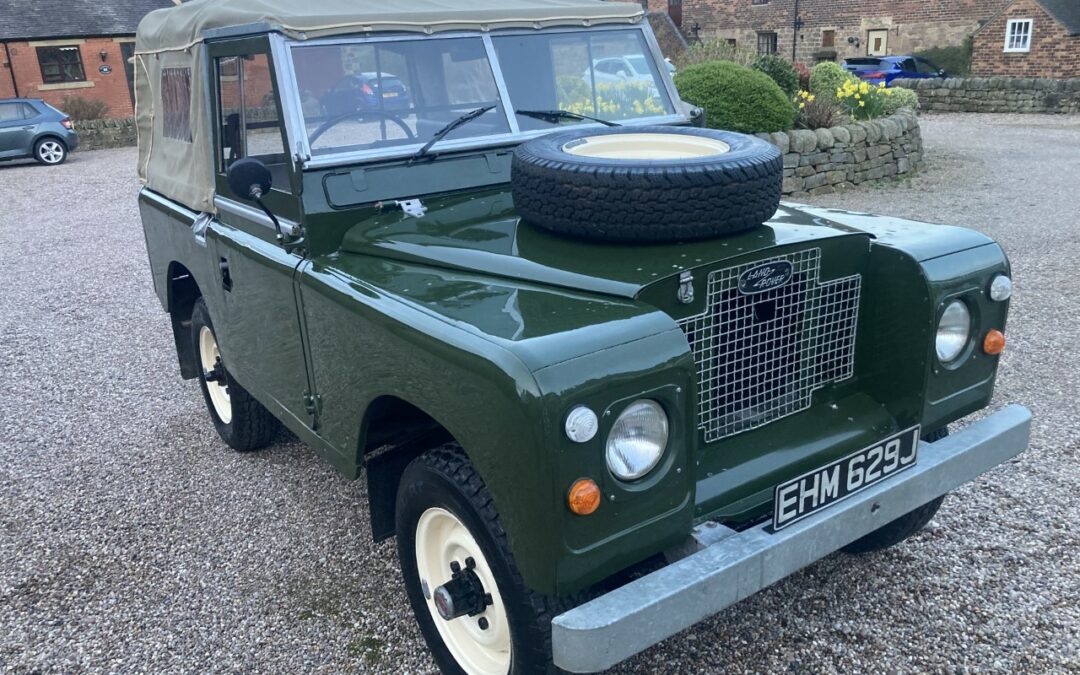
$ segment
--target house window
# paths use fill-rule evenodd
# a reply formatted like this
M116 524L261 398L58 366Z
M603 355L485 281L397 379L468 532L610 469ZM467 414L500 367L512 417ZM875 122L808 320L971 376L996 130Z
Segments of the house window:
M727 44L732 47L736 47L737 45L737 39L735 38L728 38L727 40Z
M769 0L752 0L752 5L765 5L769 3Z
M190 110L191 106L191 70L187 68L164 68L161 75L161 88L163 119L163 136L191 144L192 138Z
M81 82L86 80L79 47L75 46L63 46L59 47L38 47L36 51L42 75L43 84L54 84L70 82Z
M1030 51L1033 20L1029 19L1015 19L1008 21L1006 31L1005 52L1026 52Z
M757 33L757 45L759 54L775 54L777 51L777 35L775 32Z
M834 47L835 43L835 30L822 30L822 47Z

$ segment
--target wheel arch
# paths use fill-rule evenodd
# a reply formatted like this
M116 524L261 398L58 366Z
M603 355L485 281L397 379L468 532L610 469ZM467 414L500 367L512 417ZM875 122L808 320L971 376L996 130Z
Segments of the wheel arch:
M368 493L368 502L373 540L381 541L394 535L397 492L401 477L409 463L428 450L449 441L458 442L448 428L419 406L396 395L384 394L371 401L362 418L357 454L358 464L365 464Z
M182 378L193 379L198 376L199 365L190 336L192 311L195 303L203 294L194 276L187 267L177 261L173 261L168 264L166 279L166 308L170 316L172 330Z

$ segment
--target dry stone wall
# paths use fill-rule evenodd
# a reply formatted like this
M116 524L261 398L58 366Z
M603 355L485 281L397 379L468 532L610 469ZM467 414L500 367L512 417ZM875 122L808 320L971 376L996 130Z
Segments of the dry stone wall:
M1080 112L1080 78L1060 80L1041 78L972 77L943 79L896 80L891 84L915 91L919 98L921 109L925 111L948 112L1020 113L1059 113L1064 114Z
M125 119L106 119L79 121L74 122L75 131L79 134L79 150L94 150L132 146L136 145L136 131L133 117Z
M917 115L905 109L889 117L875 120L854 122L829 129L807 130L756 134L761 138L777 146L783 154L784 169L783 195L797 198L811 194L829 193L851 188L862 183L906 174L922 165L923 152L921 135Z

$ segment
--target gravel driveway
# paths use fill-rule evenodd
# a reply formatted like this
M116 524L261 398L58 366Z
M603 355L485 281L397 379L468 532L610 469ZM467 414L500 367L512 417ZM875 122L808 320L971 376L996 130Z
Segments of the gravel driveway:
M135 199L134 149L76 154L60 168L0 163L0 590L0 673L430 672L433 668L400 586L394 543L371 544L363 480L349 483L295 440L249 456L228 451L216 436L195 383L180 381L168 322L153 294ZM907 182L816 198L814 203L969 226L997 238L1012 256L1017 289L995 404L1023 402L1037 415L1031 451L952 495L928 530L894 550L864 557L832 556L622 665L619 673L968 671L1080 672L1080 408L1080 280L1080 117L925 116L927 170Z

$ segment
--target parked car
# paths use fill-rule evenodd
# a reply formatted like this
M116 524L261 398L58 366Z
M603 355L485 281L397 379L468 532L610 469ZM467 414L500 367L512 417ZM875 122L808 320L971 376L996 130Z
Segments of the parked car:
M582 77L587 81L594 76L597 82L609 82L626 81L643 82L651 84L654 82L654 77L650 69L650 61L643 56L635 56L628 57L624 56L599 59L595 61L592 69L587 69ZM674 65L665 60L661 60L660 65L670 73L674 73Z
M408 89L398 76L387 73L363 72L358 74L345 76L320 99L327 116L342 115L357 111L392 110L407 109L411 104Z
M39 99L18 98L0 100L0 161L32 157L42 164L55 165L63 163L70 152L78 146L78 135L69 116Z
M944 78L949 76L945 71L931 62L916 56L887 56L885 57L867 57L849 58L844 60L843 67L860 79L875 85L883 82L889 87L893 80L902 78L913 79Z
M196 381L222 443L241 452L267 447L285 426L348 478L366 477L369 520L375 539L394 537L407 597L436 663L446 673L518 674L606 669L836 550L859 553L895 546L928 524L948 492L1020 453L1029 444L1030 412L1016 405L970 420L992 401L1012 287L1010 263L998 243L976 230L780 202L784 161L778 148L754 136L701 128L702 112L679 98L640 4L582 0L522 0L488 3L218 0L154 10L140 23L136 48L142 188L138 196L153 284L174 336L180 377ZM348 115L310 123L302 91L321 96L347 64L388 62L410 74L411 114ZM233 97L236 161L224 162L221 111L234 81L273 97L274 119ZM583 54L604 53L595 65L635 66L596 97L580 80ZM162 96L161 80L180 67L192 74L183 96ZM863 565L861 589L877 585L888 564ZM182 111L169 128L152 121ZM227 76L216 63L240 61ZM573 89L572 109L558 106Z

